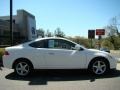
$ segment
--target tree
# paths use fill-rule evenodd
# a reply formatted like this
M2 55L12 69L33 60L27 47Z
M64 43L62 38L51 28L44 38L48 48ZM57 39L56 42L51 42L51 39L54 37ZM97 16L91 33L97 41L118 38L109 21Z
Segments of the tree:
M106 39L102 41L101 46L109 49L114 49L114 45L108 40Z
M90 48L91 44L90 46L90 40L89 39L78 36L74 36L76 37L67 37L67 39L69 39L75 42L88 48Z
M120 39L120 31L119 33L120 29L120 16L116 16L114 17L110 20L110 24L107 26L105 28L108 38L106 39L108 40L113 44L114 48L115 49L119 49L120 47L120 43L119 45ZM107 42L106 41L106 43L107 43Z
M110 25L106 27L107 32L108 30L108 35L107 35L109 39L109 40L113 45L114 47L115 45L115 38L113 37L117 36L117 32L118 30L116 26Z
M120 31L119 33L120 27L120 15L118 16L113 17L110 21L110 25L113 27L115 27L117 35L120 37Z
M62 32L60 28L58 28L54 31L54 35L57 37L65 37L65 35L63 31Z
M48 29L45 35L47 37L53 37L53 36L52 32L48 31L50 30Z
M45 35L45 31L41 28L37 30L37 37L44 37Z
M116 36L112 36L106 39L111 42L113 45L115 50L118 50L120 47L120 37Z
M106 32L108 37L116 35L114 36L116 36L118 31L117 27L112 25L109 25L105 27Z

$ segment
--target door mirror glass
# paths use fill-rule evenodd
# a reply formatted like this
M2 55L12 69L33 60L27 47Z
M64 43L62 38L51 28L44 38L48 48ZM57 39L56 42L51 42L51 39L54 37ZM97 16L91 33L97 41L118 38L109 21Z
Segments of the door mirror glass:
M80 50L80 45L76 44L78 45L75 45L75 50Z
M81 51L84 50L81 46L77 44L75 47L75 50Z

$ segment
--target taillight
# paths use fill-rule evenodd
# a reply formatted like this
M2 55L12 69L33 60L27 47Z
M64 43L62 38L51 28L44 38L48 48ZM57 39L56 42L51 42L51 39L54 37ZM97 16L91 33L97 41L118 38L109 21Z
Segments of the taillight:
M8 51L6 51L5 50L4 55L9 55Z

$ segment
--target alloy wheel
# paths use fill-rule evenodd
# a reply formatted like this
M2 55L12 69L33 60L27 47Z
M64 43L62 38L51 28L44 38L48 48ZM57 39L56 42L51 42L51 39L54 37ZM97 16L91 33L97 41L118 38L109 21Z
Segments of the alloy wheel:
M97 75L103 74L106 70L107 66L106 68L106 63L103 61L98 60L94 62L92 68L93 72Z
M30 67L28 63L24 62L19 62L18 64L17 62L16 68L15 68L18 75L23 76L29 75L28 74L30 71Z

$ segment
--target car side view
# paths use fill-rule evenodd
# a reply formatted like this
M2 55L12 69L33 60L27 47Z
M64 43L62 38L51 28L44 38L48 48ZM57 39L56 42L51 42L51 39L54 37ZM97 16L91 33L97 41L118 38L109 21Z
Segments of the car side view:
M64 38L52 37L48 37L50 38L41 38L15 46L5 48L5 52L3 56L3 63L4 67L12 69L14 69L15 73L21 76L26 76L30 74L34 69L87 69L91 71L93 73L97 75L101 75L105 73L111 69L115 69L117 64L117 60L112 56L108 53L106 52L93 49L88 49L76 43Z

